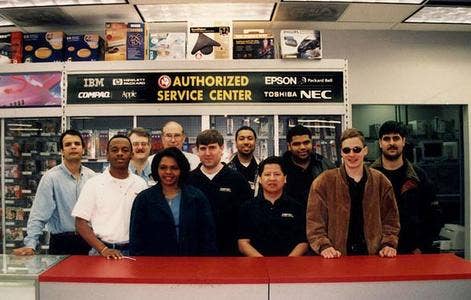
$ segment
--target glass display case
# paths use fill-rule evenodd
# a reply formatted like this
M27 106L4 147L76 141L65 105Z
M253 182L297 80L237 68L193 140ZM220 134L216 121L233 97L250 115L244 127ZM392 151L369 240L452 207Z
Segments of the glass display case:
M49 169L61 163L61 157L58 142L61 130L61 118L18 118L14 119L5 119L4 124L4 197L4 245L5 253L9 253L15 248L22 246L23 239L26 234L26 227L29 214L40 178ZM48 248L47 232L45 231L40 243L39 253L46 253Z

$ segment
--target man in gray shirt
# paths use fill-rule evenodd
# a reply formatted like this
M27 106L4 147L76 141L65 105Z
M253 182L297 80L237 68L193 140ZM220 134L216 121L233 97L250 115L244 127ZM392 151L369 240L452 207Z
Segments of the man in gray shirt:
M80 254L87 255L90 248L86 242L76 233L75 224L75 218L71 216L71 212L78 198L80 192L85 182L96 174L90 169L81 165L81 161L84 150L84 143L80 132L71 129L64 132L60 137L60 148L63 160L61 164L47 171L40 180L28 221L27 228L27 235L24 240L24 247L14 249L13 253L16 255L34 255L39 243L39 238L43 235L43 230L46 225L51 234L48 254Z

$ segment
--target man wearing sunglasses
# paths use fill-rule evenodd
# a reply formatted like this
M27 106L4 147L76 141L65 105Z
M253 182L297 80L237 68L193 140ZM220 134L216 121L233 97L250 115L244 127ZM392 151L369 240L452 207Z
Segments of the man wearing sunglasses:
M368 152L363 134L359 130L352 128L344 131L341 137L341 152L343 163L339 168L325 171L314 180L310 191L307 210L307 238L313 250L325 258L337 258L343 255L378 255L382 257L395 257L400 227L399 222L399 215L392 185L382 173L374 169L367 168L364 164L364 158Z
M401 229L398 248L399 253L409 254L411 253L418 254L432 251L432 242L437 235L441 227L441 211L435 195L435 189L424 170L414 165L404 157L403 152L406 142L406 136L407 130L401 123L394 121L387 121L380 127L379 134L379 145L382 155L370 167L380 170L390 180L393 186L398 205L401 225Z
M305 207L306 207L309 189L314 179L325 170L334 168L334 165L327 159L313 151L312 134L308 128L301 125L297 125L289 130L286 137L288 149L284 154L282 158L286 174L287 182L285 188L286 193Z

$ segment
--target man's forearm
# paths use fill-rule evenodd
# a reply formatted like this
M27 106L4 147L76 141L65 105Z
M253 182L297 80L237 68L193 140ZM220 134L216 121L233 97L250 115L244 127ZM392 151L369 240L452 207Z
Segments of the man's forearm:
M77 231L81 236L90 246L94 248L100 253L106 246L97 238L92 229L88 224L88 221L85 220L79 217L76 217L75 222L76 229Z

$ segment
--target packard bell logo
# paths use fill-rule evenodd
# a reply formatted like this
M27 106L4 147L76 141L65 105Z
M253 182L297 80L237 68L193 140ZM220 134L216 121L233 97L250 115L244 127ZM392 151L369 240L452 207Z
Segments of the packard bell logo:
M170 77L166 75L163 75L159 77L157 82L159 87L162 89L166 89L170 87L172 81Z

